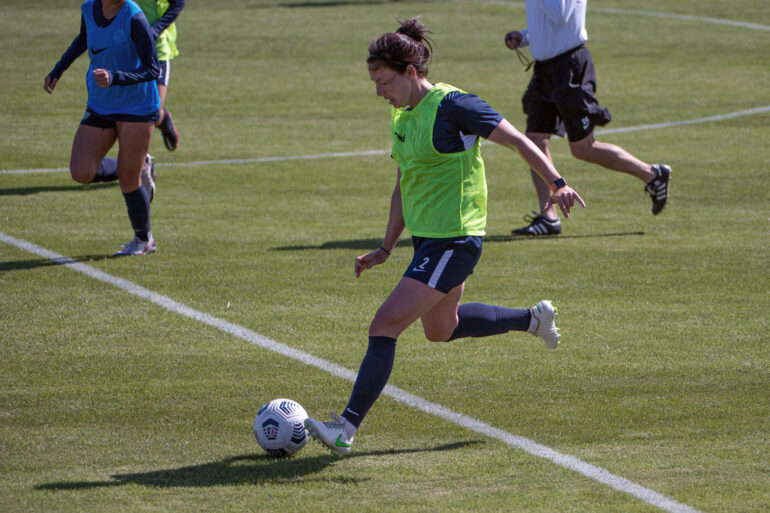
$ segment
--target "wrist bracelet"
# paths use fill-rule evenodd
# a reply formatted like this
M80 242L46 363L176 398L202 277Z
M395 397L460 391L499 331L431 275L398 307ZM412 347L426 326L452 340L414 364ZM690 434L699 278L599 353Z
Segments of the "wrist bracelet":
M381 245L379 249L383 250L386 254L390 256L391 254L391 252L386 249L382 246Z
M550 187L552 192L555 192L560 189L566 186L567 184L565 180L564 179L560 177L551 184Z

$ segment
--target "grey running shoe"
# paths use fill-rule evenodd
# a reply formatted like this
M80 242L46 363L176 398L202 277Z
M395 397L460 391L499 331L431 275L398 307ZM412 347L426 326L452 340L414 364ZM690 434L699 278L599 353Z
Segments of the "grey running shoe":
M550 235L557 235L561 233L561 224L559 219L552 221L532 210L532 215L526 214L523 219L530 224L521 228L513 229L511 233L514 235L537 236Z
M656 164L652 166L656 173L656 177L646 185L645 190L652 200L652 212L654 216L660 213L665 206L669 197L669 188L672 172L670 166L663 164Z
M136 237L131 241L125 243L120 251L116 252L113 256L132 256L149 254L155 251L156 247L156 242L150 233L148 241L143 241Z

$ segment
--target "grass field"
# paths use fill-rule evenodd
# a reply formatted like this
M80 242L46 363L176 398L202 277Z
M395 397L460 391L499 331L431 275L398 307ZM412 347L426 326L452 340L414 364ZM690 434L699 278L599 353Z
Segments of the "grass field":
M559 306L562 346L551 352L526 333L437 344L426 342L418 323L400 337L391 384L411 394L586 462L679 503L680 510L634 496L448 420L382 396L362 426L351 457L338 460L313 442L290 460L270 459L255 443L251 423L259 405L278 396L296 399L316 418L345 406L351 382L263 348L92 277L98 271L355 372L365 350L368 323L412 257L406 236L387 264L354 279L353 258L380 244L396 170L387 153L294 160L290 157L389 149L389 106L375 94L364 65L369 40L396 27L395 17L421 14L434 33L436 56L429 77L477 93L522 129L520 98L529 76L501 42L506 31L525 26L523 3L231 0L188 2L179 22L181 56L173 62L168 104L181 135L180 149L169 154L157 132L150 151L157 156L158 192L151 211L158 252L142 258L107 258L132 236L118 185L79 186L66 171L36 173L8 171L67 168L73 134L84 110L86 57L80 57L49 97L42 81L79 30L79 1L0 0L0 325L0 512L267 511L761 512L770 510L770 271L770 86L770 11L765 0L590 0L587 26L599 80L599 99L615 117L602 139L621 145L646 161L668 163L674 168L673 197L663 214L653 217L641 182L572 159L564 140L552 144L557 167L589 204L564 223L564 235L554 240L515 240L507 235L536 204L528 172L520 157L493 145L483 147L489 186L489 222L482 260L467 285L465 299L522 308L548 297ZM88 266L88 275L24 249L12 239L28 242Z

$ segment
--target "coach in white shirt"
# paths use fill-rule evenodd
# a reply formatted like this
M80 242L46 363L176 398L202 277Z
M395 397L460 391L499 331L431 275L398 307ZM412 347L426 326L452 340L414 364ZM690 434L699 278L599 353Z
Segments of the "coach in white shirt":
M607 124L611 119L609 111L601 107L594 95L596 91L596 76L592 56L584 44L588 39L585 21L587 0L526 0L527 28L508 32L505 37L505 45L513 51L528 45L535 60L533 76L522 99L523 109L527 117L526 135L550 158L549 144L551 135L568 136L572 156L610 169L630 174L645 182L645 189L652 199L652 211L655 216L663 209L669 196L670 167L664 164L649 164L638 159L619 146L599 141L594 138L594 127ZM524 217L530 224L511 232L516 235L556 235L561 233L561 225L555 207L544 209L551 192L548 185L532 170L532 178L540 201L540 211Z

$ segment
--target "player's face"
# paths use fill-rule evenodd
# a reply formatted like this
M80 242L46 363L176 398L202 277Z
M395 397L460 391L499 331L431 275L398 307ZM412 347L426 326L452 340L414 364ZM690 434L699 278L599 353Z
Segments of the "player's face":
M412 88L411 81L406 73L402 74L395 71L385 66L381 66L375 70L370 70L370 76L376 87L377 96L382 96L388 103L397 108L402 108L409 104Z

